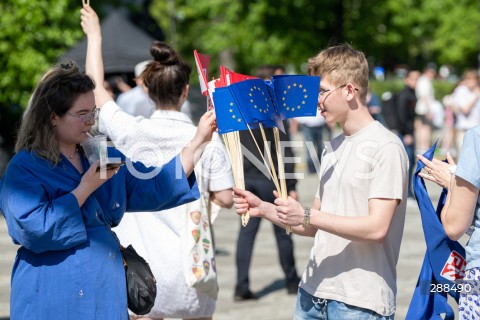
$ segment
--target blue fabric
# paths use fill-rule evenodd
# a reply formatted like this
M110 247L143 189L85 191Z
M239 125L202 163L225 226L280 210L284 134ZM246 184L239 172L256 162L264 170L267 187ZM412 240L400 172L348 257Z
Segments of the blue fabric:
M446 190L442 191L436 211L431 203L424 181L418 174L425 166L422 161L418 161L414 177L414 191L419 206L425 238L427 246L427 250L414 293L409 308L406 318L407 320L426 319L443 319L440 314L445 313L445 319L454 319L454 314L453 310L447 302L447 293L443 292L430 292L430 284L435 283L453 286L455 276L451 274L454 271L461 275L462 271L444 268L451 259L453 254L458 259L464 259L465 254L465 250L458 242L450 240L446 235L440 220L440 215L446 196ZM436 144L423 155L428 159L432 160ZM460 293L451 290L447 290L450 295L458 302ZM465 265L464 260L459 263L464 269ZM449 277L454 277L449 281Z
M83 206L79 207L76 199L70 192L79 185L82 176L64 156L56 166L31 152L21 151L13 157L2 180L0 200L0 208L5 214L9 234L15 243L20 245L13 268L11 283L11 319L128 319L125 274L118 245L109 228L118 224L126 210L139 211L153 211L162 210L195 200L199 197L194 174L187 179L182 169L178 170L179 160L175 158L163 167L155 177L150 179L138 179L140 175L151 171L156 168L148 168L139 163L128 162L114 176L89 196ZM109 157L126 159L121 153L114 149L109 149ZM84 171L88 168L88 163L83 156Z
M213 97L214 103L217 107L215 108L216 118L218 128L218 132L221 134L242 130L248 130L245 120L242 115L239 109L231 92L226 86L222 88L217 88L213 93Z
M306 116L317 116L318 97L320 86L320 76L296 75L274 75L272 79L277 107L282 119Z
M478 189L480 189L480 126L477 126L469 130L465 135L458 163L457 164L456 176L457 176L469 182ZM466 251L467 269L480 267L480 199L478 199L476 207L473 222L473 229L470 238L466 247Z
M459 319L466 320L476 319L480 319L480 268L473 268L467 270L465 276L462 281L465 286L468 286L465 291L461 293L459 304Z
M387 316L383 316L376 313L374 311L350 305L334 300L330 300L314 297L301 288L299 288L294 315L294 320L334 320L341 319L364 320L393 320L395 315Z
M243 118L249 124L261 123L265 127L272 127L276 126L276 119L277 117L275 109L267 87L264 81L260 79L249 79L229 85L228 87L236 101L237 106L238 106Z

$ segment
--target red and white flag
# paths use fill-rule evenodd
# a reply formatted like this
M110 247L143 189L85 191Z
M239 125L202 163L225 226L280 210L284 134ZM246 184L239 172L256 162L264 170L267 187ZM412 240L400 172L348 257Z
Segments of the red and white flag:
M253 76L236 73L224 67L225 66L220 66L221 75L221 79L225 82L225 85L229 85L232 84L246 80L253 79L257 79L259 78Z
M207 83L208 75L208 69L210 62L210 57L206 55L198 53L195 49L194 51L194 55L197 68L197 70L199 77L199 81L201 89L202 95L206 96L207 95L208 87Z

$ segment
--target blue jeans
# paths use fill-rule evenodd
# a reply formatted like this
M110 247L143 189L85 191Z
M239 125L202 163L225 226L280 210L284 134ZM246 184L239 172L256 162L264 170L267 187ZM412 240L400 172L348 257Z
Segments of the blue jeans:
M371 310L353 306L337 301L318 298L311 295L304 290L299 288L295 310L294 316L294 320L340 320L338 319L347 320L394 320L394 315L388 316L383 316L378 314Z

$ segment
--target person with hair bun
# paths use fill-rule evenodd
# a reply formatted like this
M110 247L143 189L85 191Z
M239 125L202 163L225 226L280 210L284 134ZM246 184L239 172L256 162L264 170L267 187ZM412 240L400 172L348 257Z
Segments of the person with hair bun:
M151 165L160 166L168 162L181 148L190 146L197 129L188 117L179 110L188 96L191 68L170 45L157 41L151 44L150 52L153 58L147 65L139 77L148 90L149 97L155 102L156 110L149 118L131 116L120 109L101 87L95 93L102 107L99 117L99 130L108 135L115 145L128 156ZM201 203L197 202L167 210L144 213L139 218L137 214L126 213L124 220L115 230L123 246L131 244L142 257L149 263L157 282L157 295L153 309L146 316L138 316L131 313L131 318L154 319L173 318L196 319L211 319L216 305L215 298L205 292L187 285L184 264L184 250L187 221L199 222ZM210 199L217 212L220 207L230 208L233 203L232 195L233 181L227 153L217 134L214 134L212 140L207 146L195 170L201 192ZM92 8L85 6L82 10L82 27L88 38L87 55L87 68L98 82L103 79L103 64L101 50L101 33L98 18ZM210 226L209 221L203 221L202 225ZM201 118L210 117L208 113ZM214 269L214 260L210 269ZM196 235L189 234L190 239Z

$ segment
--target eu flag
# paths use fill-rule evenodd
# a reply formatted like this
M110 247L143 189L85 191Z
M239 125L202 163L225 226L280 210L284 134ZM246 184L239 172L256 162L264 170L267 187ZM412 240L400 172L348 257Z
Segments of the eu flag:
M217 88L213 93L213 97L215 108L216 118L218 130L219 133L222 134L235 131L243 130L247 130L246 123L228 87L221 88Z
M305 116L316 116L317 111L318 97L320 85L320 77L316 76L296 75L278 75L272 77L272 82L275 94L276 106L283 120L284 119Z
M275 127L275 112L269 92L263 80L259 79L251 79L235 83L227 87L231 90L231 91L237 102L241 112L245 118L246 122L250 124L262 123L266 127Z

